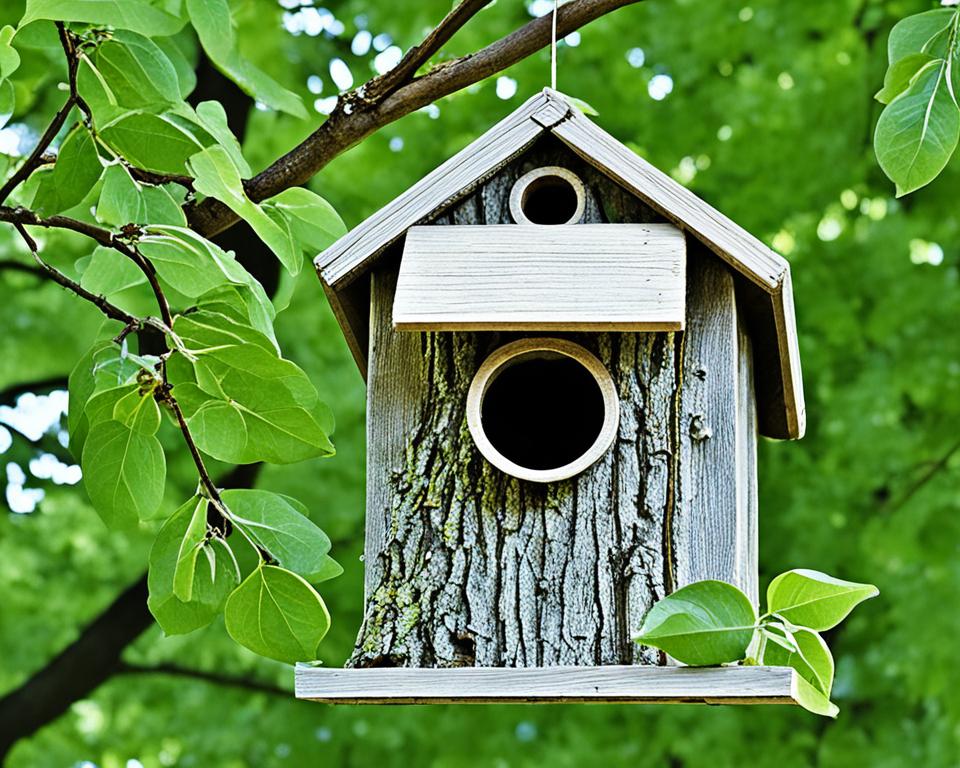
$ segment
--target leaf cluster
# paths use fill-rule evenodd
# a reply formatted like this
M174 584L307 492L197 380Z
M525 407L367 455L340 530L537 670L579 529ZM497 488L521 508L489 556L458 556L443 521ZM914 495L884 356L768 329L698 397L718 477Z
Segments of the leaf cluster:
M345 231L332 205L307 189L291 188L260 204L251 201L243 184L252 172L219 102L186 102L196 83L189 51L198 42L214 65L262 104L302 117L301 101L238 53L228 0L157 4L148 0L28 0L19 26L0 29L0 123L16 110L15 77L22 59L41 51L66 58L68 97L30 156L4 182L0 196L3 219L15 225L44 274L98 307L108 318L97 339L69 376L69 440L93 506L108 527L124 530L160 525L149 559L149 608L167 635L191 632L225 613L227 629L236 641L259 654L284 661L312 660L329 626L329 613L314 586L342 571L329 555L330 541L299 502L274 492L219 488L207 467L209 462L285 464L333 454L333 417L304 371L282 355L273 326L283 302L273 300L234 255L189 228L185 210L210 196L245 218L291 278L300 271L305 253L317 253ZM197 470L197 492L171 515L165 515L168 434L186 444ZM29 227L65 228L89 237L91 248L64 272L48 263Z
M638 642L664 651L680 662L692 666L711 666L736 663L792 667L797 673L795 695L801 706L817 714L835 718L839 710L830 700L834 674L834 659L820 632L837 626L861 602L880 594L875 586L842 580L809 569L795 569L776 576L767 589L767 612L759 618L749 598L738 588L725 582L713 580L695 582L679 589L656 603L645 615L634 639Z
M883 87L876 95L876 99L886 105L876 126L874 137L875 150L881 168L896 185L898 197L924 187L939 175L954 153L960 140L960 110L957 93L960 77L957 70L960 59L960 9L942 8L906 17L894 26L888 40L888 66Z

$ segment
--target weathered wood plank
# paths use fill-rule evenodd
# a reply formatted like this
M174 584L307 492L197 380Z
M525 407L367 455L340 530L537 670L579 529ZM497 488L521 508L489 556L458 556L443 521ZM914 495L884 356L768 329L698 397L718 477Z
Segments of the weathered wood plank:
M738 306L738 356L736 438L737 506L737 519L736 524L738 543L739 586L755 605L759 607L758 562L758 518L757 445L759 437L754 383L755 377L752 344Z
M744 515L740 507L742 474L740 469L738 448L749 451L748 439L740 429L738 407L740 369L737 306L732 276L726 267L700 247L691 251L688 282L687 325L683 340L681 380L678 408L679 440L677 502L674 513L672 561L676 572L676 589L702 579L716 579L733 583L744 589L744 574L755 572L757 564L743 562L748 556L745 544Z
M490 225L439 227L412 227L407 234L393 314L394 327L405 330L681 330L684 322L685 278L685 239L681 231L669 224L586 224L578 226Z
M551 702L637 703L795 704L795 672L784 667L731 667L709 668L607 666L526 668L522 669L484 668L433 669L427 668L327 669L298 664L295 680L296 698L332 703L383 704Z

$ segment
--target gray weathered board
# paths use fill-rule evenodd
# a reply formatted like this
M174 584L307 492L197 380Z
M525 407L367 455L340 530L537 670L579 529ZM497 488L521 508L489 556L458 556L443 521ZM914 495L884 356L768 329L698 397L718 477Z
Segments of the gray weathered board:
M328 669L298 664L295 677L296 698L332 703L349 704L520 703L529 702L769 704L796 704L796 675L792 669L783 667L731 667L709 668L609 666L529 668L524 669L490 668L418 669L414 668Z
M630 638L648 607L673 589L695 580L715 577L741 586L756 602L755 495L753 474L756 426L752 388L748 340L742 331L732 276L719 260L694 240L688 264L686 332L560 334L587 347L611 372L622 404L619 432L613 448L581 476L542 487L497 472L480 456L469 435L465 415L466 391L479 365L493 349L519 336L512 332L396 332L391 324L398 265L386 261L374 271L371 298L368 404L368 506L365 558L366 612L351 665L359 667L532 667L663 664L665 660L658 652L639 648ZM503 223L508 215L504 197L514 179L534 165L558 160L546 150L513 161L436 224ZM586 220L648 221L650 210L574 157L573 169L589 180Z
M805 413L789 264L763 243L630 150L569 105L561 95L548 89L536 96L318 256L316 266L346 338L361 370L366 371L368 344L367 308L369 297L366 278L377 263L397 257L395 246L411 227L448 215L452 205L459 204L513 159L547 136L553 138L612 180L655 212L654 220L674 222L721 259L733 270L750 323L756 359L756 392L759 405L759 425L763 434L777 438L799 438L805 430Z
M685 304L685 242L683 232L669 224L585 224L577 226L499 225L489 224L456 227L418 226L407 232L393 311L393 325L400 330L683 330Z

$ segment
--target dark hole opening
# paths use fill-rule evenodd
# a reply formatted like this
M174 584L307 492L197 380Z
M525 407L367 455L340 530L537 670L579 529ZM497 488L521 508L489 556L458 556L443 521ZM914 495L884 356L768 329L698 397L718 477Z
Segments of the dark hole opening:
M525 468L539 470L555 469L567 465L587 452L600 434L604 421L604 399L598 383L582 364L568 356L537 357L519 361L501 371L489 385L481 407L481 419L484 432L491 443L504 457Z
M523 194L521 205L524 214L532 224L557 225L570 223L577 211L579 199L576 189L568 180L558 176L544 176L532 181Z

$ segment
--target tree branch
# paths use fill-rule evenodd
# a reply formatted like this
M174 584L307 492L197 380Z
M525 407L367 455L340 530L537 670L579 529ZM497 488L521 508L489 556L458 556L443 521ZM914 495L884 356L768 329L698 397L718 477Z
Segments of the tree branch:
M41 274L45 275L58 284L100 309L106 317L122 322L130 328L141 324L140 319L135 317L109 302L105 297L96 294L84 288L78 283L42 260L38 252L36 243L26 231L23 224L14 221L14 225L30 250Z
M491 2L491 0L462 0L424 39L420 44L411 48L394 68L369 82L363 89L363 94L367 99L376 100L389 94L402 84L412 79L418 70L473 17Z
M443 97L488 77L516 63L549 44L551 37L551 18L545 16L533 20L512 33L477 52L446 63L385 93L366 96L367 89L379 87L374 80L341 97L337 107L325 122L299 145L245 183L246 193L255 201L266 199L290 187L303 184L335 158L380 128ZM643 0L573 0L558 9L558 35L562 37L603 15ZM186 207L192 229L209 238L237 222L237 216L219 201L208 197L200 204ZM478 3L461 3L441 24L454 17L444 34L452 34L461 18L458 13L476 12ZM420 60L421 54L410 51L407 67ZM428 51L430 35L418 48Z
M293 694L292 690L286 689L279 686L238 676L183 667L175 664L165 663L154 665L143 665L121 662L116 671L117 674L164 675L183 677L259 693L265 693L282 697L289 700Z
M31 154L27 159L0 189L0 204L4 203L14 189L27 178L41 165L51 162L50 157L45 153L65 123L73 106L81 104L85 112L89 111L77 94L76 85L77 63L73 42L63 23L57 22L62 47L67 55L70 96L54 117Z

